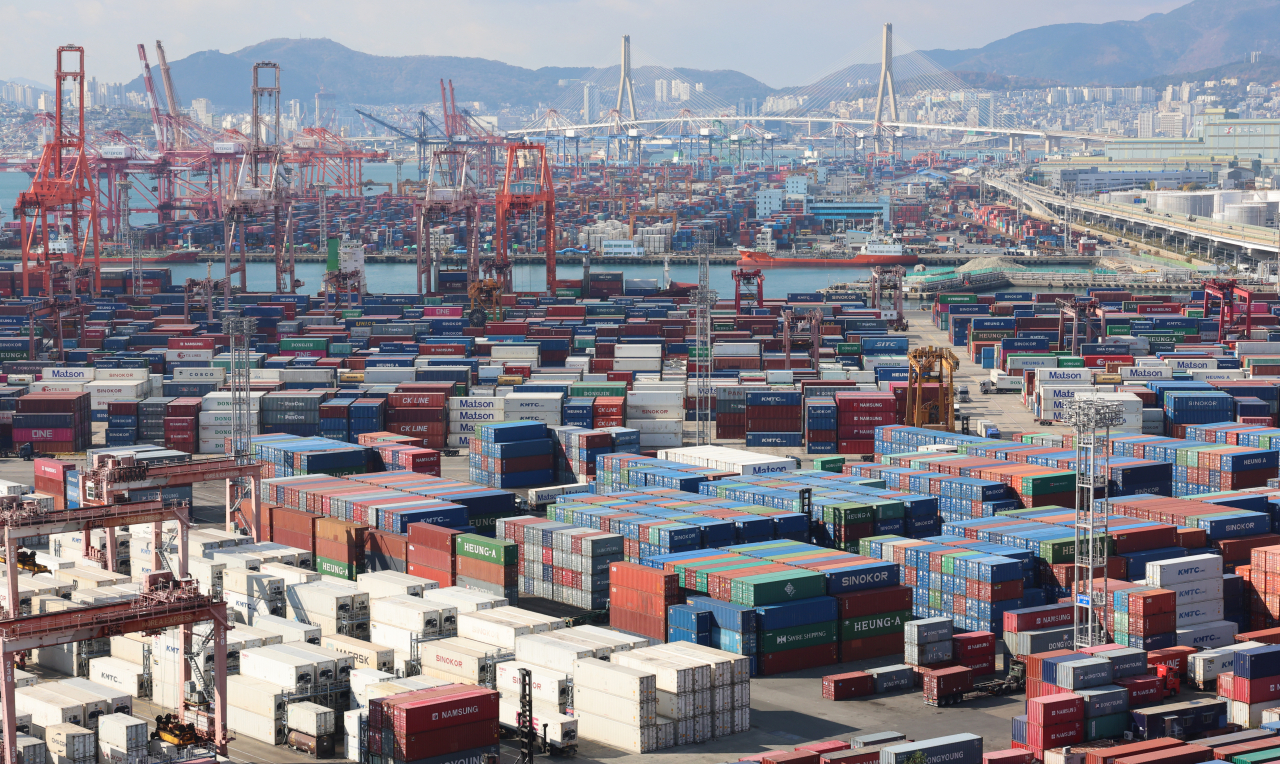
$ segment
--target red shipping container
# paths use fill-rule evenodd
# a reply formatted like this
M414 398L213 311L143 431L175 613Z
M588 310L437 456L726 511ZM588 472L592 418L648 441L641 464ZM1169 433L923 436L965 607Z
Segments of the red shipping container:
M983 753L982 764L1031 764L1035 761L1034 756L1030 751L1014 749L1009 749L1005 750Z
M407 538L402 535L384 531L371 531L366 534L366 551L401 560L407 560Z
M911 609L912 587L904 586L893 586L876 589L845 593L835 595L840 609L839 618L843 619Z
M1178 674L1186 674L1188 657L1196 652L1196 648L1188 647L1175 647L1152 651L1148 653L1147 666L1153 666L1164 665L1172 667Z
M518 570L516 565L504 566L464 556L457 556L456 561L456 575L468 578L473 578L490 583L506 585L513 585L517 582Z
M1153 740L1141 741L1088 752L1086 756L1086 764L1115 764L1116 760L1128 756L1132 756L1180 747L1186 744L1182 741L1172 738L1158 738Z
M829 700L842 700L874 694L874 678L865 672L852 672L848 673L825 676L822 680L822 697Z
M820 755L817 752L805 750L796 750L788 752L775 752L766 756L761 759L762 764L819 764Z
M960 666L947 668L925 670L923 681L924 695L927 700L936 700L942 697L965 692L973 688L973 672L971 668Z
M667 639L667 623L665 614L659 615L637 612L611 606L609 610L610 616L610 625L615 628L662 641Z
M1032 750L1044 750L1083 742L1084 736L1083 721L1074 721L1046 727L1029 723L1027 727L1028 737L1028 743Z
M960 664L972 669L975 676L984 676L992 674L996 672L995 659L995 655L992 654L984 657L967 658L962 660Z
M455 585L455 577L452 572L442 570L411 562L406 563L406 573L416 577L438 582L441 587L451 586Z
M679 589L678 574L627 562L615 562L610 565L610 585L634 589L646 593L662 595L669 600L678 596Z
M764 676L835 664L838 660L838 646L834 644L825 644L759 655L758 661L758 674Z
M1003 615L1003 630L1015 632L1039 630L1071 625L1073 617L1073 607L1069 604L1028 612L1007 611Z
M414 700L394 705L390 711L394 730L407 732L421 732L497 718L498 712L498 695L497 691L480 688L460 691L455 686L446 686L412 693Z
M904 635L900 633L877 636L853 640L847 640L840 643L840 650L841 662L848 662L861 659L882 657L901 654L904 649Z
M1114 759L1114 764L1194 764L1214 760L1214 750L1206 747L1189 744L1179 747L1175 750L1166 749L1152 752L1121 757Z
M970 632L953 635L953 657L959 660L971 657L976 657L994 654L996 643L994 634L990 632Z
M1133 676L1116 679L1114 684L1128 689L1129 705L1133 707L1154 703L1163 699L1163 691L1160 678L1155 676Z
M406 735L403 744L403 750L396 752L395 758L403 758L407 761L433 757L498 744L498 721L494 719ZM401 747L398 739L397 748Z
M1072 693L1059 693L1050 695L1041 696L1027 702L1027 715L1029 724L1035 724L1043 727L1084 720L1084 699Z
M461 531L427 523L412 523L407 526L407 534L410 545L420 545L433 550L452 552L454 545L454 536L460 535Z
M1269 750L1280 746L1280 739L1274 737L1263 739L1252 740L1241 743L1214 748L1213 753L1213 759L1225 761L1233 761L1234 757L1250 753Z
M1136 617L1140 618L1167 613L1174 613L1176 609L1176 593L1172 591L1163 589L1150 589L1128 595L1128 611L1131 619ZM1146 632L1149 633L1160 633L1160 630ZM1162 631L1173 631L1172 627Z
M1129 633L1140 636L1173 632L1176 628L1176 613L1172 612L1161 613L1161 614L1142 617L1130 615L1129 626Z
M812 743L796 746L794 750L799 751L813 751L820 755L850 749L850 744L845 742L832 740Z

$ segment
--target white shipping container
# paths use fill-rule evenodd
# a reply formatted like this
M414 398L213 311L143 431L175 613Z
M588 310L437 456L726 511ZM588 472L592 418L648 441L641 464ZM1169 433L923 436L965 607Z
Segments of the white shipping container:
M535 345L527 345L504 342L494 343L491 349L491 358L496 361L514 361L529 360L536 361L539 356L539 347Z
M715 342L712 348L713 357L755 357L761 355L761 344L754 342Z
M662 367L662 359L628 358L614 360L613 366L613 370L620 371L660 372Z
M262 716L250 711L229 705L227 709L227 724L229 729L238 735L253 739L271 745L284 745L287 735L286 723L273 716Z
M424 635L437 634L441 629L452 630L457 622L458 608L452 605L437 603L432 600L408 595L397 595L372 600L370 613L373 621Z
M268 682L289 688L309 685L317 681L315 676L316 668L315 661L278 652L278 646L249 649L241 652L241 674L260 678Z
M1232 644L1238 631L1238 625L1233 622L1223 620L1196 624L1191 626L1176 628L1177 645L1206 649L1221 648Z
M1258 729L1262 723L1262 717L1264 710L1274 707L1275 700L1251 704L1235 701L1227 701L1228 708L1227 723L1236 724L1247 729Z
M601 691L575 685L573 705L575 709L582 708L591 709L591 713L636 726L648 726L657 722L657 699L647 701L636 701L620 697Z
M44 728L63 723L80 723L85 717L83 703L53 692L38 686L20 688L15 691L15 699L17 712L31 715L32 723Z
M191 349L167 349L165 352L165 358L167 362L196 361L211 362L215 352L211 350Z
M81 760L95 756L94 732L84 727L75 724L63 723L46 726L45 731L45 741L47 749L51 754L74 760Z
M280 635L283 642L305 642L313 644L319 644L322 635L320 626L302 623L284 617L265 615L255 618L254 628L263 630Z
M92 367L47 367L41 370L42 382L55 382L86 383L94 380L96 369Z
M578 722L578 734L580 738L599 742L605 745L634 753L647 753L658 749L657 730L655 726L637 727L575 709L575 717Z
M515 649L516 660L544 667L562 673L571 675L574 670L574 662L580 659L594 657L595 650L587 646L566 641L562 635L539 634L524 636L516 640Z
M286 720L288 729L297 731L313 737L332 734L336 729L335 710L310 702L303 701L288 704L286 712Z
M343 653L353 657L353 668L358 669L370 668L385 671L394 666L394 649L375 643L356 639L350 636L342 635L324 635L321 640L320 647Z
M1149 562L1147 563L1145 579L1148 585L1162 588L1201 579L1222 578L1222 557L1215 555L1197 555L1189 557Z
M653 673L655 677L655 686L657 690L679 694L695 691L695 669L686 664L682 664L650 656L641 655L641 651L627 651L610 656L610 662L625 666L645 672Z
M773 456L737 449L715 446L693 446L695 447L666 449L659 452L657 458L744 475L757 475L791 471L797 468L796 461L790 458Z
M1205 600L1189 603L1178 603L1176 609L1176 623L1179 628L1215 621L1223 621L1224 605L1222 599L1216 600Z
M459 613L458 618L457 634L461 637L509 649L514 649L517 637L535 633L535 627L484 612L475 613Z
M478 591L456 586L450 587L441 587L432 591L429 599L435 602L446 603L456 607L458 613L469 612L475 612L505 606L509 604L507 599L485 592Z
M574 685L594 689L636 701L656 700L656 677L653 672L638 668L608 662L593 658L583 658L574 662L573 667Z
M493 411L503 411L505 406L505 398L485 396L472 396L470 397L449 397L448 402L448 407L451 412L456 410Z
M141 697L144 666L112 655L89 659L89 679L130 696ZM113 638L113 652L115 647Z
M19 733L15 739L19 761L23 764L45 764L48 756L46 743L41 739L33 736ZM19 721L19 727L25 722ZM29 726L29 719L24 723Z
M427 641L419 645L419 652L423 673L436 677L445 678L472 683L478 683L487 677L488 671L489 656L496 656L496 651L493 646L461 638L447 638L449 639Z
M283 719L292 688L286 688L253 676L240 674L227 676L228 701L229 705L267 717Z
M219 367L181 367L173 369L173 381L178 382L196 382L221 384L226 378L226 369Z
M644 449L653 449L677 447L683 444L683 433L641 433L639 436L639 446Z
M557 706L540 703L535 700L533 707L533 726L541 735L545 727L546 740L555 746L565 746L575 744L578 736L578 722L576 718L564 715ZM518 699L501 699L499 705L499 720L501 724L511 727L518 727L520 707Z
M569 675L532 664L516 661L506 661L496 665L496 689L506 697L511 697L518 701L521 686L520 669L528 669L531 673L531 688L534 701L552 704L561 709L570 700Z
M563 397L560 393L548 393L528 392L514 393L514 392L505 397L504 411L509 416L521 413L536 412L559 413L562 407Z
M123 751L131 751L145 750L149 735L147 721L129 715L117 713L99 717L97 730L98 742Z

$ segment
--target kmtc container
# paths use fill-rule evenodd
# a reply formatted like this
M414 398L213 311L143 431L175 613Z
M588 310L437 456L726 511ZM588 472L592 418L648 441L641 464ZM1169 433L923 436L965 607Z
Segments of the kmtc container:
M1186 582L1203 579L1221 579L1223 572L1223 557L1216 555L1198 555L1178 559L1149 562L1146 569L1146 584L1162 588L1170 588Z

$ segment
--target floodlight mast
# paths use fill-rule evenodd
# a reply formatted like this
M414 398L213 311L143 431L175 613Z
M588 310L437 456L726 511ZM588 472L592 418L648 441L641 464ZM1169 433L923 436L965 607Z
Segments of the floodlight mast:
M1077 649L1107 644L1111 598L1106 575L1108 555L1108 523L1110 511L1109 478L1111 429L1124 423L1123 404L1090 397L1078 397L1067 400L1063 422L1074 429L1076 499L1075 504L1075 547L1072 589L1074 642ZM1101 592L1093 590L1094 576L1100 568L1102 572Z

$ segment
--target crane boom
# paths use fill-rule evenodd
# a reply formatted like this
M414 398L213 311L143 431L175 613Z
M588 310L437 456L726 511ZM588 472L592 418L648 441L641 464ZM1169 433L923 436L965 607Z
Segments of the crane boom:
M182 148L182 135L178 125L181 117L176 91L170 74L170 70L161 41L156 40L156 50L164 87L170 119L170 129L172 133L173 148Z
M159 113L153 78L147 57L144 44L138 44L138 50L143 71L144 85L153 122L153 128L158 148L162 149L165 143L161 118Z

